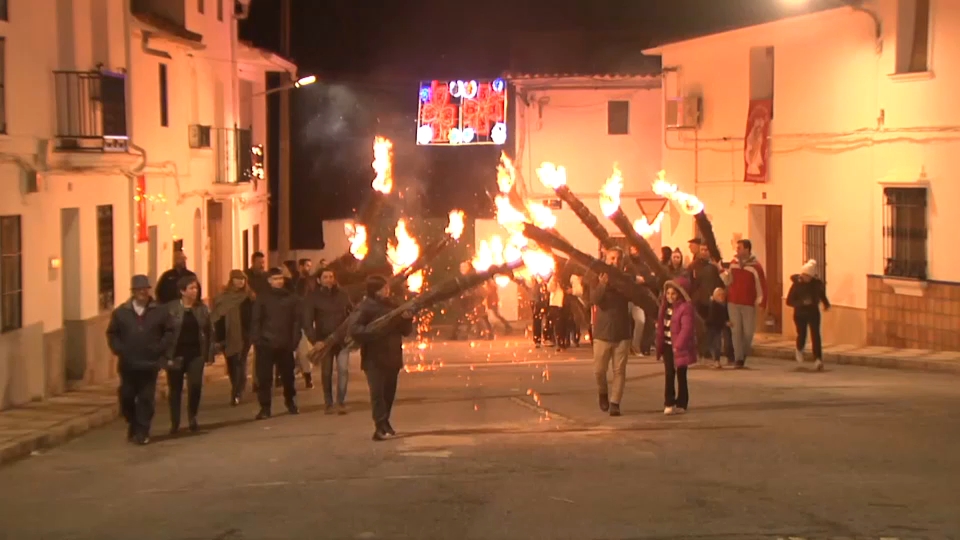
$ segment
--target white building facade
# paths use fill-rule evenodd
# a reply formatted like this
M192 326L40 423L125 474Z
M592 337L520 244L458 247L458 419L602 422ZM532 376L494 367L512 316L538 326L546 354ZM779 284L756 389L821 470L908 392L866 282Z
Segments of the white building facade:
M960 148L960 110L954 97L960 86L960 48L955 47L960 23L960 3L944 0L876 0L866 2L863 9L839 8L663 46L646 53L662 55L665 103L681 103L702 113L696 122L665 122L663 164L671 181L704 201L724 256L730 258L737 238L749 238L768 275L770 306L760 325L771 331L793 334L792 312L783 304L790 278L806 259L817 258L834 308L823 315L826 342L947 350L960 350L960 257L952 240L960 220L952 207L960 198L955 162ZM745 183L745 131L750 100L772 100L766 183ZM693 219L683 216L666 228L665 243L681 243L694 233Z
M142 272L154 280L171 265L173 249L182 247L208 298L225 282L230 268L242 268L244 253L267 243L267 186L263 176L266 139L265 72L296 70L290 63L238 41L234 0L183 1L139 0L73 0L39 11L27 0L0 1L2 56L0 139L0 295L0 409L60 393L72 382L103 382L114 377L115 363L106 346L104 334L110 311L129 296L130 276Z

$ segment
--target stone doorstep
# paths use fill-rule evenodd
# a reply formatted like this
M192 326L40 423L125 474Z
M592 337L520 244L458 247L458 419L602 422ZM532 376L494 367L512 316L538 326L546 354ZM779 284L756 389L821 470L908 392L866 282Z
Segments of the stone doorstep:
M88 431L106 424L114 420L118 415L118 403L113 403L45 429L40 429L7 442L0 442L0 465L14 461L30 455L34 451L57 446Z

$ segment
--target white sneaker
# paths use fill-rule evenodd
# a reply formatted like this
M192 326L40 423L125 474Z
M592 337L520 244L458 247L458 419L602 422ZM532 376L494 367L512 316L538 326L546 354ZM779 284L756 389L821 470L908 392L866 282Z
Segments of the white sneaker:
M795 358L797 362L802 364L804 361L804 357L803 352L799 350L795 350Z
M664 410L664 414L667 415L672 415L676 414L676 409L673 407L665 407Z
M823 369L823 364L822 360L818 359L816 359L814 363L814 366L817 371L822 371Z

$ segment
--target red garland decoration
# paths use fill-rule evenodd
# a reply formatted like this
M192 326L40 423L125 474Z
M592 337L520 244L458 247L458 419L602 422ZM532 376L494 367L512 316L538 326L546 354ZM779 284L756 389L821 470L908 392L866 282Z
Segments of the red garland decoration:
M463 119L463 129L472 128L479 137L488 137L493 126L498 122L504 122L504 92L494 92L490 82L480 84L476 98L470 99L464 99L462 103Z
M457 106L450 104L449 86L434 80L431 85L431 99L422 104L420 112L420 125L429 125L433 130L433 142L448 142L451 130L458 126Z

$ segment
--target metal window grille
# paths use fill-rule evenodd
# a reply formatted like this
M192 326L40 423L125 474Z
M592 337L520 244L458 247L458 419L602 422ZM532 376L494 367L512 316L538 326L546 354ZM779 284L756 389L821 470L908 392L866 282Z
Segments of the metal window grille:
M825 282L827 274L826 245L826 225L821 225L807 224L803 226L803 258L802 263L812 259L817 261L818 277Z
M926 280L928 268L927 253L927 188L898 188L889 187L884 189L884 275L898 277Z

